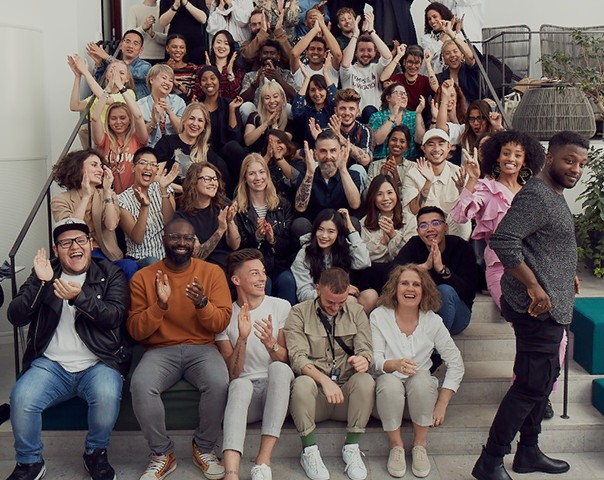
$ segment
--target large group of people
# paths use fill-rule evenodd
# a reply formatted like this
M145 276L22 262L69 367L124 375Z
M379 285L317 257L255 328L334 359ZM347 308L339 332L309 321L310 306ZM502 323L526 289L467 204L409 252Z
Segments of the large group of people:
M463 380L464 363L453 338L470 324L473 301L483 282L518 338L514 381L496 416L485 448L472 473L479 480L508 480L502 461L517 430L522 432L513 470L559 473L569 464L547 457L538 449L538 433L559 368L575 283L560 273L574 271L569 229L572 221L560 192L578 182L587 160L588 141L569 131L554 136L546 154L537 140L521 132L504 130L501 118L480 95L476 54L462 36L462 20L449 9L459 2L431 2L425 10L425 33L418 40L409 19L394 18L392 1L376 7L376 16L360 2L250 1L146 0L130 12L117 59L93 43L86 50L96 66L94 74L77 54L67 58L75 77L69 108L82 112L91 100L90 129L82 129L83 150L70 152L53 166L55 181L67 190L52 199L54 259L40 248L31 275L9 307L9 321L18 326L30 325L23 372L10 395L17 464L9 480L38 480L46 473L40 438L42 410L71 397L81 396L90 406L83 464L93 480L117 478L106 456L134 340L146 350L131 374L132 406L151 454L140 480L161 480L177 468L175 445L168 435L161 393L183 378L200 391L199 422L192 439L193 460L207 479L239 479L247 423L262 422L260 446L251 473L253 480L271 480L271 456L288 412L302 440L301 466L310 480L329 480L315 436L316 424L329 419L347 422L342 458L350 480L368 477L359 442L371 415L380 420L391 447L386 466L391 477L404 477L407 467L401 428L405 406L412 422L411 471L418 478L429 476L428 431L445 423L447 407ZM82 76L93 96L80 99ZM439 381L433 373L443 361L447 370ZM222 453L216 450L222 432Z

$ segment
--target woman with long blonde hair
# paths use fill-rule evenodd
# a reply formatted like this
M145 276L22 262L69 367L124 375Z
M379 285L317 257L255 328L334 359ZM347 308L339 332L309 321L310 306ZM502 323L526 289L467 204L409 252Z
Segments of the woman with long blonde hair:
M245 144L251 151L259 153L264 145L266 144L267 132L271 129L285 130L288 123L287 112L287 99L284 91L277 81L272 80L267 82L261 87L258 105L258 111L251 114L248 118L245 126L243 139Z
M246 156L242 164L237 191L236 202L238 206L238 212L235 219L241 236L241 248L258 248L263 254L267 275L272 282L272 295L288 300L292 304L296 303L296 287L294 278L289 269L294 252L291 246L291 225L293 221L293 214L290 202L277 194L266 160L260 154L252 153Z

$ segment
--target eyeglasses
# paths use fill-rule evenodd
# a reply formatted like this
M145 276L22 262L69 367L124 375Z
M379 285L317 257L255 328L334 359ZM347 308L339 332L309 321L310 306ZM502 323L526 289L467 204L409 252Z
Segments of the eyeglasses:
M406 65L415 66L420 66L422 62L420 61L415 61L407 60L403 63Z
M430 225L434 228L437 228L446 222L442 220L435 219L430 222L422 222L418 224L418 228L421 230L426 230Z
M80 246L85 246L89 242L90 238L88 235L83 235L74 238L59 240L56 241L56 245L63 249L67 250L72 246L74 242Z
M165 236L169 241L174 242L178 242L182 240L187 243L194 243L196 239L196 236L191 234L183 234L169 233L171 234L166 234Z
M157 163L152 163L146 160L140 160L135 164L145 167L150 167L153 169L155 169L159 167L159 164Z
M482 122L485 118L484 116L477 116L475 117L468 117L468 123L474 123L478 122L478 123Z
M122 43L125 45L131 45L136 47L140 47L141 46L141 42L137 41L133 41L129 39L127 39L122 41Z
M393 91L392 94L395 95L402 97L407 97L408 95L406 91L402 91L398 90L400 91Z
M218 182L218 177L216 176L200 176L199 175L198 180L203 180L204 182L205 183Z

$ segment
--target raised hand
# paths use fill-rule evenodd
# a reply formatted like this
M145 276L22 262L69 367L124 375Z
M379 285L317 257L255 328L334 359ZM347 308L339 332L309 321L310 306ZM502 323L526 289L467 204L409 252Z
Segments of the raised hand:
M33 265L34 271L38 279L42 281L49 281L53 278L54 274L50 261L46 254L46 250L43 248L39 248L37 253L33 260Z
M329 128L337 135L340 137L340 142L343 142L344 138L341 133L341 120L338 115L335 114L330 117L328 124Z
M348 209L345 208L341 208L337 210L342 216L347 227L349 231L349 232L353 232L357 230L355 228L351 221L350 215Z
M172 167L169 172L164 167L158 179L160 187L164 189L174 182L174 181L178 176L180 172L180 168L178 163L175 161Z
M374 14L369 12L364 13L364 18L363 31L368 32L370 32L374 30Z
M155 22L155 18L153 15L149 15L145 20L142 26L142 29L145 31L149 30Z
M460 194L463 189L465 184L466 176L466 171L465 167L462 167L454 174L453 179L455 184Z
M439 109L439 104L433 99L435 98L431 98L430 103L431 113L432 119L436 119L438 115Z
M83 198L84 197L88 197L88 198L93 195L95 189L91 182L90 183L91 178L88 172L84 171L82 176L82 180L80 188L82 193Z
M56 278L53 283L54 292L55 296L61 299L66 300L73 300L80 294L82 285L80 283L71 281L66 281L60 278Z
M149 206L150 204L150 200L148 195L147 192L144 192L141 187L137 187L133 189L136 200L140 203L141 206Z
M350 154L351 146L351 142L349 138L347 138L342 145L340 154L336 162L336 167L340 170L347 169L347 165Z
M322 129L314 117L310 117L309 122L309 129L311 134L314 139L316 139L318 135L322 132Z
M307 141L304 141L304 149L305 157L306 171L307 175L314 175L316 168L316 163L314 157L314 152L310 149Z
M204 298L204 293L203 288L200 283L197 277L194 277L193 281L186 286L185 290L185 294L191 301L195 307L200 307L202 302Z
M113 174L110 168L106 166L103 166L103 180L102 182L103 190L107 191L111 190L113 184L114 178Z
M273 347L276 340L273 335L272 315L269 314L267 319L263 319L259 320L254 323L254 334L259 338L261 342L265 347L269 349Z
M238 96L234 98L233 98L229 104L229 108L232 110L237 110L235 109L240 108L244 101L243 101L242 97Z
M436 240L433 240L431 247L431 254L433 261L433 267L436 272L440 272L443 270L444 266L440 249Z
M158 300L158 304L162 309L166 310L168 306L168 301L171 294L171 289L168 278L167 274L163 273L164 272L158 269L156 273L155 286L156 293Z
M226 206L222 209L221 209L219 213L217 218L218 222L218 230L221 230L223 233L226 232L228 225L227 218L229 206Z
M396 232L393 221L390 217L380 216L378 220L378 225L379 227L389 239L393 238Z
M424 60L428 63L430 63L432 61L433 57L434 54L433 54L432 50L428 49L426 49L424 53Z
M226 218L227 224L229 224L233 222L238 210L238 205L237 201L233 201L229 207L228 205L228 208Z
M248 338L252 328L251 323L249 311L249 305L245 302L238 313L238 326L239 336L242 340L246 340Z
M423 95L420 95L419 100L418 106L416 108L416 115L418 115L422 113L426 105L426 101Z
M356 17L355 22L353 29L353 36L357 36L357 39L360 34L360 29L361 17L360 15ZM363 27L365 26L364 24Z
M233 70L235 62L237 58L238 54L237 52L234 52L232 56L227 65L227 72L231 74L232 74L234 70Z
M475 147L473 150L473 156L464 148L462 149L463 155L465 159L465 170L468 175L470 179L477 180L480 178L480 165L478 157L478 149Z
M208 65L212 65L212 63L207 50L205 52L205 64Z
M430 182L434 182L435 176L431 163L423 157L419 157L416 163L416 167L425 179Z

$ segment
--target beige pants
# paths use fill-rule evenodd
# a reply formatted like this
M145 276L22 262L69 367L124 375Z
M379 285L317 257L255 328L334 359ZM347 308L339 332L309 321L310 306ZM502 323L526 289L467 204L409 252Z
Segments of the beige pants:
M431 426L433 422L433 413L438 394L437 383L435 378L431 376L429 370L420 370L414 375L404 380L404 381L393 375L388 373L380 375L376 380L376 405L377 415L381 420L384 431L393 431L401 426L406 400L408 405L409 415L412 422L420 426Z
M360 433L364 432L373 408L375 393L375 383L372 377L367 373L356 373L341 387L344 397L344 404L329 404L322 390L313 379L305 375L297 377L293 383L290 404L290 412L300 436L305 436L311 433L316 427L316 423L328 420L347 421L347 432Z

